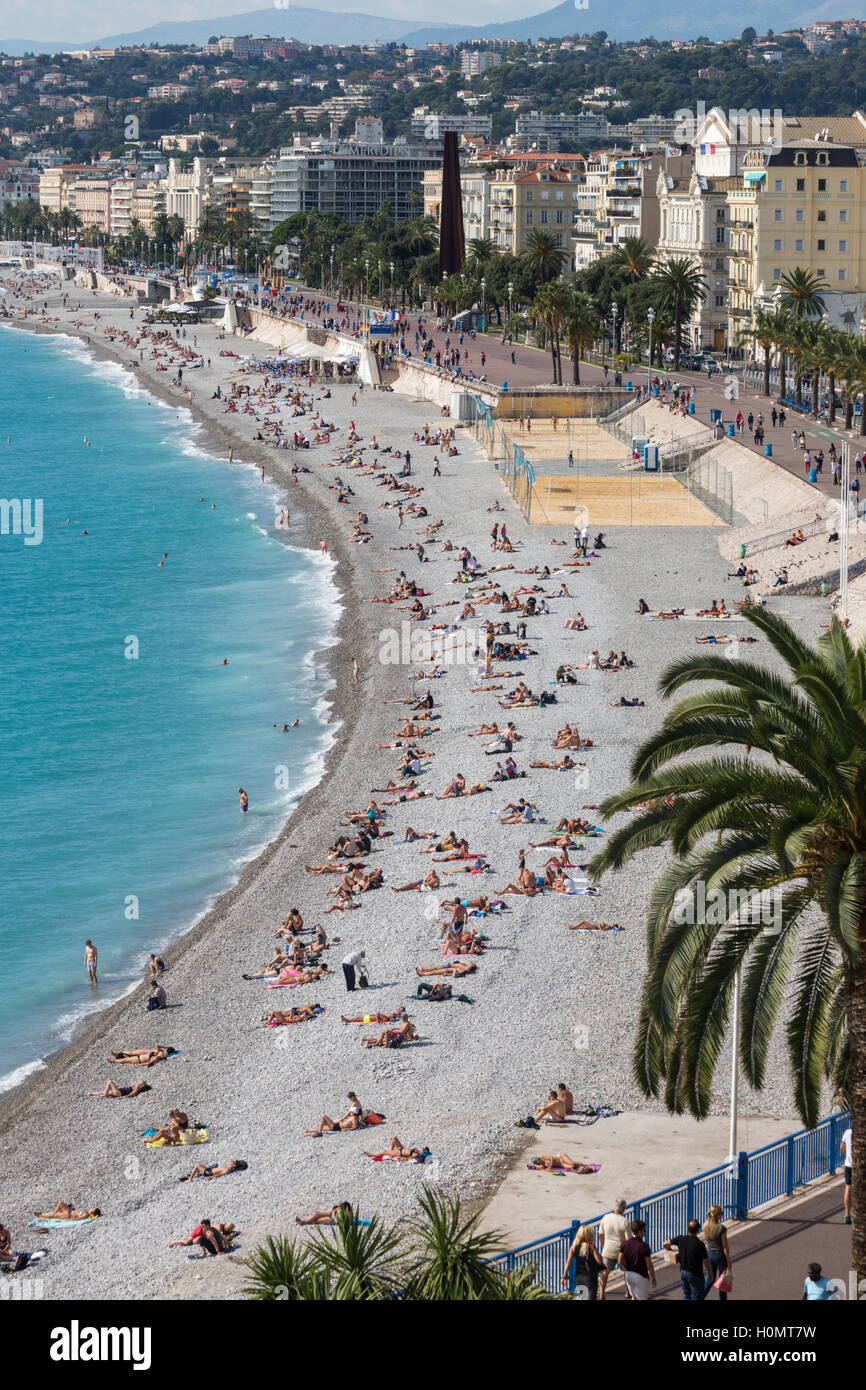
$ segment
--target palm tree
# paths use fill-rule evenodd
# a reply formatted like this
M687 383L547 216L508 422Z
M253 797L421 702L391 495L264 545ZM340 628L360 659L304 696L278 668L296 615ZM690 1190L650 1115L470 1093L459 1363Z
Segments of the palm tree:
M496 253L496 249L491 239L487 238L470 238L464 269L469 273L483 275L486 267Z
M555 234L544 228L534 228L529 236L523 257L542 285L560 276L567 260L567 253L557 245Z
M641 236L628 236L620 245L610 258L611 265L624 271L629 282L634 283L644 278L650 271L653 258L652 246Z
M537 1282L533 1265L506 1273L489 1262L501 1250L504 1238L501 1232L479 1232L480 1216L464 1218L459 1199L441 1195L425 1185L417 1198L421 1213L405 1233L375 1217L363 1223L354 1209L338 1211L334 1229L327 1233L318 1228L305 1246L283 1237L270 1237L244 1261L249 1271L244 1294L257 1301L391 1301L524 1301L557 1298Z
M830 288L828 282L816 273L797 267L793 271L785 272L781 278L781 305L799 319L819 316L825 312L825 303L822 297L822 292Z
M845 355L846 393L848 398L846 406L846 429L850 429L853 419L854 403L858 395L862 395L859 433L861 437L866 436L866 341L859 339L850 339Z
M479 1230L480 1217L466 1218L462 1213L459 1201L425 1186L417 1197L422 1216L415 1220L410 1228L415 1242L415 1251L408 1270L407 1290L409 1298L425 1301L458 1300L495 1295L500 1283L499 1271L488 1261L502 1249L502 1237L497 1233L484 1233Z
M659 285L659 299L662 306L668 308L673 318L674 328L674 367L678 370L680 357L683 322L706 297L706 284L697 266L687 258L673 258L656 267L653 277Z
M553 384L562 384L561 353L561 334L570 310L572 299L569 287L564 282L550 282L539 286L532 308L534 314L544 327L551 353L553 370Z
M580 358L596 339L600 330L600 320L589 295L582 291L573 291L565 320L565 330L573 366L573 384L580 385Z
M619 869L644 850L668 847L673 859L654 881L647 918L647 970L637 1028L633 1070L644 1094L656 1096L663 1082L667 1109L705 1117L710 1109L714 1073L730 1022L735 983L743 972L738 1052L749 1084L761 1090L772 1038L783 1014L796 1106L805 1126L817 1122L825 1077L850 1103L854 1136L854 1268L866 1276L866 1004L866 642L855 648L836 617L814 647L777 615L756 607L743 612L785 666L784 674L759 664L705 655L683 659L663 672L659 687L666 697L697 683L701 689L678 703L632 760L631 785L606 799L601 808L606 818L648 800L651 806L613 834L589 868L594 877ZM711 756L693 760L691 752L706 749Z
M773 309L771 310L761 309L756 313L753 325L743 336L751 339L759 345L763 352L763 393L767 396L772 395L770 382L771 354L773 349L779 350L791 328L791 316L784 310ZM784 375L784 354L779 351L780 365L780 395L784 395L785 384Z

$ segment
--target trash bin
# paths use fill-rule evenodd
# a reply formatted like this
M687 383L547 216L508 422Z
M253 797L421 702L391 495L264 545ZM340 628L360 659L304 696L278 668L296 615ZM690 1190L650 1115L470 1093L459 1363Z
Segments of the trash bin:
M731 438L735 437L735 427L733 422L729 422L727 426L727 436Z
M809 483L817 483L818 478L817 469L816 467L810 467L809 474Z
M746 543L741 543L740 548L740 560L745 559L746 553L747 548Z
M501 384L501 390L506 393L508 389L508 382L504 380Z
M711 423L715 423L722 419L722 411L718 409L711 409L709 413Z
M695 406L694 402L689 402L688 411L688 415L695 415Z
M625 386L626 392L631 392L633 388L632 389L632 384L631 380L627 380Z
M764 458L772 458L772 443L766 442L764 448Z
M829 594L830 590L830 583L826 580L822 580L820 587L822 596L825 597Z

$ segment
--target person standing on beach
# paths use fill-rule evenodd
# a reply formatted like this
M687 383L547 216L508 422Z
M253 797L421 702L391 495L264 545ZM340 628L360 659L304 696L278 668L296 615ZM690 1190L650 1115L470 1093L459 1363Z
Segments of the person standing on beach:
M85 942L85 952L84 963L88 970L90 983L98 983L97 972L97 949L89 939Z
M246 792L242 787L238 787L238 792L240 799L240 808L242 813L246 814L249 806L249 800Z
M365 964L365 953L363 950L350 953L341 962L345 980L347 992L354 992L356 981L356 969L360 974Z
M356 657L353 656L352 663L353 682L356 686L359 682L359 665Z

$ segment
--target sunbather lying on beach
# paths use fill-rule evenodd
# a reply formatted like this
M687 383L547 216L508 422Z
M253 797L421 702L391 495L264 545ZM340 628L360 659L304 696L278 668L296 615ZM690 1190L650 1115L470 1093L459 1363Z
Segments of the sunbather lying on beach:
M579 765L567 754L563 759L553 762L542 760L531 760L530 767L534 769L569 770L574 768Z
M458 961L450 965L446 966L415 967L415 972L418 977L437 976L445 976L459 978L477 971L477 963Z
M617 924L603 923L591 923L584 921L574 924L567 924L569 930L614 931L625 930Z
M351 1218L353 1211L351 1203L347 1201L343 1201L333 1206L329 1211L317 1212L306 1218L295 1217L296 1224L303 1226L315 1225L336 1226L340 1214Z
M273 1010L264 1016L264 1027L293 1025L316 1017L325 1012L324 1008L316 1002L292 1008L286 1011Z
M122 1052L110 1053L107 1060L111 1063L146 1066L151 1066L176 1054L177 1049L164 1045L157 1045L149 1048L127 1050Z
M406 1015L405 1007L402 1006L390 1014L377 1013L351 1018L341 1016L341 1021L345 1024L386 1024L405 1019Z
M201 1178L208 1180L228 1175L232 1173L247 1170L248 1166L246 1161L234 1159L227 1164L221 1165L214 1165L196 1164L188 1176L180 1179L182 1183L193 1181Z
M533 1168L546 1171L561 1170L583 1174L591 1174L597 1171L597 1167L573 1160L565 1153L550 1155L535 1155L527 1166Z
M369 1047L398 1047L418 1039L418 1033L408 1018L395 1027L390 1028L386 1027L377 1037L366 1037L361 1039L362 1046Z
M61 1201L58 1201L54 1209L50 1211L35 1211L34 1216L40 1219L87 1220L101 1216L101 1210L97 1208L78 1209L72 1204Z
M397 1136L391 1138L389 1149L375 1155L364 1150L365 1155L375 1161L389 1160L398 1161L408 1161L417 1162L430 1154L429 1148L420 1149L404 1146Z
M119 1087L110 1079L103 1090L96 1092L85 1092L85 1096L99 1098L130 1098L151 1090L150 1085L142 1080L129 1087Z

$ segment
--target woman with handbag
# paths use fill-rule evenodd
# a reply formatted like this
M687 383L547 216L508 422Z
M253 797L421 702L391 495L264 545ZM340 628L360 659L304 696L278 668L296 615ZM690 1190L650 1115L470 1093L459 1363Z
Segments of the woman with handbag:
M712 1287L718 1289L720 1301L727 1301L728 1294L732 1291L732 1265L726 1228L722 1223L723 1212L721 1206L715 1205L709 1209L703 1228L702 1235L712 1269L712 1275L707 1275L704 1297L708 1296Z
M568 1286L570 1269L573 1262L575 1267L574 1289L576 1298L594 1302L597 1298L598 1277L600 1270L604 1269L604 1263L593 1240L594 1232L591 1226L583 1226L578 1229L569 1251L561 1282L563 1287Z

